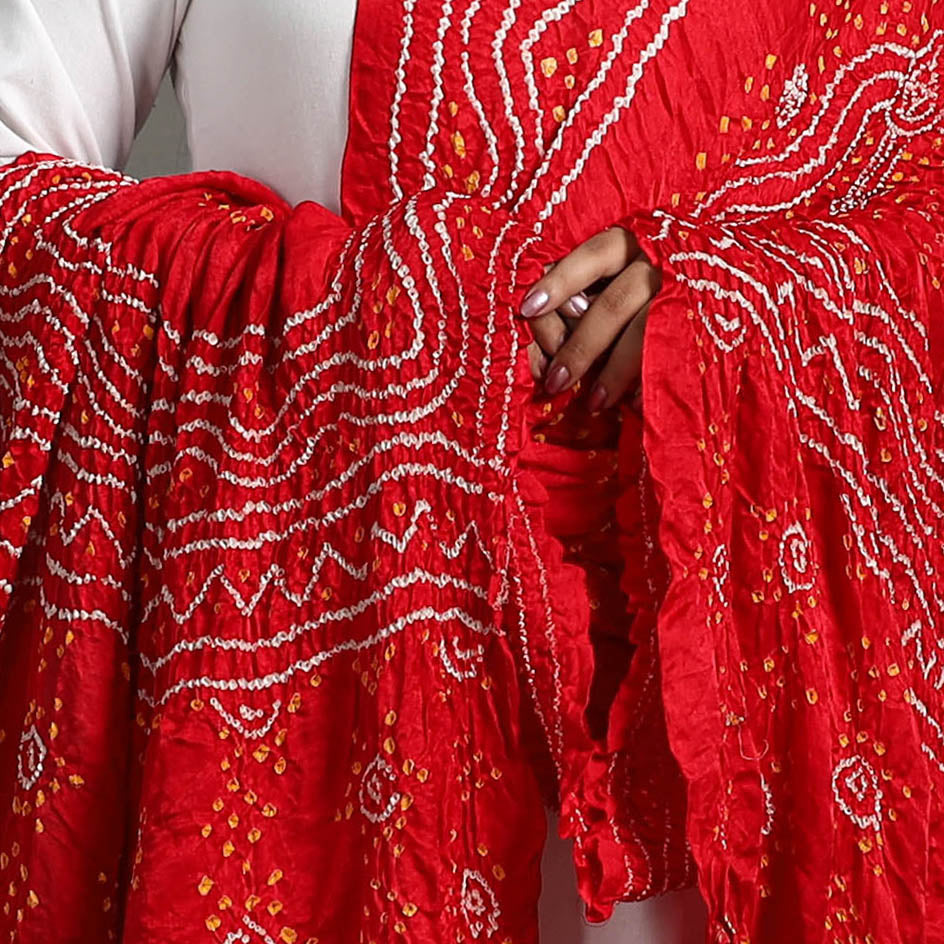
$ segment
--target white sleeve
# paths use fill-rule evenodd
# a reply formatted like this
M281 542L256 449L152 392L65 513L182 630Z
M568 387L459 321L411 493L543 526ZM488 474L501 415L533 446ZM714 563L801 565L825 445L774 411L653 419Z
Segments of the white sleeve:
M0 0L0 164L33 149L100 166L122 168L127 158L135 135L148 115L171 57L188 0Z

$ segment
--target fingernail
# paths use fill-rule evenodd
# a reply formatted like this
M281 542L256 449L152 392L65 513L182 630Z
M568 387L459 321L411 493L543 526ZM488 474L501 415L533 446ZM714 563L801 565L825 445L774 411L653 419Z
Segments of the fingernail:
M548 393L555 394L561 391L566 385L570 376L568 368L562 364L558 364L551 370L546 379L545 383L545 387Z
M570 297L569 302L575 312L579 315L583 314L590 308L590 302L586 295L582 292Z
M540 313L549 300L549 296L547 292L543 290L539 290L528 295L522 302L521 311L522 315L529 318L535 316Z
M631 409L640 414L642 413L643 402L641 389L638 389L631 402Z
M588 408L591 413L595 413L601 409L607 397L607 393L606 389L601 383L597 383L592 390L588 399Z

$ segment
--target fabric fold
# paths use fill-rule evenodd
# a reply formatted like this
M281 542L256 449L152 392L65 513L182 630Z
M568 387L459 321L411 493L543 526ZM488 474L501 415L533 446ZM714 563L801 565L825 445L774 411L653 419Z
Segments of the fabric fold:
M14 939L188 943L205 935L224 944L494 941L534 944L545 799L559 804L589 915L698 880L713 942L849 941L937 944L944 891L939 865L944 711L940 667L944 427L941 319L942 54L944 35L931 4L905 4L900 10L843 12L703 3L442 5L413 0L358 14L359 48L377 38L353 82L342 216L310 203L291 208L261 185L225 172L140 182L36 153L0 170L0 666L0 876L8 890L0 925ZM548 264L610 225L627 225L665 277L645 330L642 424L623 404L589 420L576 390L548 400L530 380L521 297Z

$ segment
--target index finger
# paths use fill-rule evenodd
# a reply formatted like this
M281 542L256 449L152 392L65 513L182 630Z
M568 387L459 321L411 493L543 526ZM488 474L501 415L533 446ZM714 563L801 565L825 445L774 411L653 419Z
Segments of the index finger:
M522 314L526 317L536 317L561 306L572 296L587 288L600 279L617 275L638 255L640 247L634 235L624 227L614 226L595 235L577 247L555 264L534 284L522 303Z

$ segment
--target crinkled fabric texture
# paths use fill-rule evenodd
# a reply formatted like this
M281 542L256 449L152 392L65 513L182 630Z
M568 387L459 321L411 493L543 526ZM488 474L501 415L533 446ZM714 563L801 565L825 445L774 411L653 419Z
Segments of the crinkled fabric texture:
M0 171L0 592L0 870L4 937L25 942L535 942L544 799L559 804L590 913L697 881L708 905L711 942L938 942L943 940L942 465L942 16L934 2L762 3L575 1L359 4L341 218L312 203L290 208L264 187L222 172L142 183L42 154ZM591 419L574 390L547 400L530 380L519 301L546 264L609 225L628 226L666 276L646 327L643 423L622 405Z

